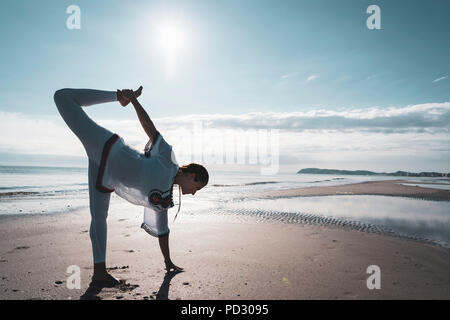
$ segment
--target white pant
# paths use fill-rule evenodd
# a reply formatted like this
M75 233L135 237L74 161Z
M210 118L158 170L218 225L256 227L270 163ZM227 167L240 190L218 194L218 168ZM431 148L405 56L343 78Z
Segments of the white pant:
M117 101L117 95L115 91L105 91L86 89L62 89L55 92L54 99L56 105L65 122L80 140L85 149L89 159L88 177L89 185L89 192L91 219L90 232L90 236L92 244L94 263L105 262L106 254L107 224L106 220L107 218L110 200L110 193L104 193L97 190L96 185L104 144L114 133L100 126L91 119L83 110L81 106L89 106L95 104Z

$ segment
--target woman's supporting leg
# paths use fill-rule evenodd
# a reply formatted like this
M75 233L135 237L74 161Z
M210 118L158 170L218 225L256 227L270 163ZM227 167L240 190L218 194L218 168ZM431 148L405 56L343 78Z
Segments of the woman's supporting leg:
M90 236L92 244L94 263L98 263L105 262L107 241L107 219L111 193L102 193L96 189L96 184L99 167L91 160L89 160L88 176L89 186L90 211L91 215Z
M113 133L94 122L84 111L82 106L88 106L103 103L117 101L117 93L114 91L106 91L86 89L60 89L54 93L54 100L61 115L68 126L80 140L85 148L88 157L99 165L104 144L113 134Z
M100 193L96 188L97 175L99 167L94 161L89 160L88 176L89 184L89 193L91 217L90 232L90 237L92 246L94 266L94 273L92 279L92 284L104 287L112 287L119 284L119 281L107 273L105 261L106 259L107 237L107 219L111 193Z

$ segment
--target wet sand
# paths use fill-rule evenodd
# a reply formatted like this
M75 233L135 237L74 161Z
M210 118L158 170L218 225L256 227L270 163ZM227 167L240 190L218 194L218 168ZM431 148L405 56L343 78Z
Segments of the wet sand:
M257 193L253 194L254 197L270 198L285 197L310 196L341 195L375 195L396 196L417 198L431 200L435 200L450 201L450 190L427 188L416 186L408 186L402 185L402 183L415 184L405 180L386 180L384 181L374 181L342 185L334 186L314 187L294 189L280 190ZM419 184L426 184L433 185L430 183L424 183L420 182Z
M53 216L7 217L0 219L0 299L119 299L223 299L227 300L240 299L450 299L450 249L403 239L328 226L260 222L255 219L226 216L215 214L197 216L180 213L175 224L170 223L170 246L173 263L185 268L185 272L166 274L157 239L150 236L139 227L142 213L137 207L111 207L108 219L108 242L107 265L113 275L127 282L118 288L102 289L89 288L92 265L91 247L88 233L90 218L88 209ZM366 271L371 264L381 268L381 289L368 290L366 282L369 275ZM65 272L70 265L79 266L81 273L81 289L67 289L70 274ZM356 190L351 186L342 186L346 190Z

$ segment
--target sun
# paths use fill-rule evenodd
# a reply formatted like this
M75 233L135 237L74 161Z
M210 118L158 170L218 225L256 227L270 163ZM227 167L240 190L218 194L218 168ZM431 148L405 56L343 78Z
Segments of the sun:
M161 48L167 53L173 55L179 52L183 47L185 41L184 40L185 36L182 29L179 25L175 24L167 24L161 25L158 31L158 41Z
M179 60L180 56L186 48L186 35L183 27L178 23L172 23L162 23L157 29L157 39L158 47L161 49L165 59L167 67L169 72L174 72L177 60Z

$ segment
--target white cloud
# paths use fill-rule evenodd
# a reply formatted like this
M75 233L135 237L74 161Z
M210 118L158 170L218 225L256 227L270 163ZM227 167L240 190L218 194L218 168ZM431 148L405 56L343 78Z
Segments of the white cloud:
M446 79L447 77L448 79L448 76L444 76L439 78L438 78L432 81L432 83L435 83Z
M77 145L77 138L68 130L63 121L57 121L43 117L29 116L19 113L14 113L0 112L0 152L36 154L40 153L51 154L80 155L84 150L80 142Z
M193 122L202 122L203 126L214 128L253 128L257 129L272 128L297 131L326 129L327 130L347 130L351 129L363 131L371 131L388 133L395 132L415 132L422 131L435 132L448 131L450 127L450 102L444 103L431 103L398 107L382 108L376 107L361 109L356 108L339 111L329 110L324 108L301 112L259 112L236 115L226 114L202 115L193 115L158 119L159 123L169 128L175 129L181 126L189 127Z
M292 164L297 161L301 167L322 163L343 164L355 163L354 169L372 168L365 163L371 161L388 163L388 159L402 159L396 163L389 164L398 169L407 169L408 164L423 158L422 165L431 167L437 164L446 163L435 170L450 171L448 161L450 154L450 102L444 102L385 108L350 108L338 111L323 108L309 111L233 114L193 115L153 119L157 127L169 143L173 144L175 150L182 150L190 141L194 131L200 127L202 139L209 143L220 140L222 136L232 135L239 139L259 130L279 129L280 160ZM0 111L0 152L16 153L85 156L84 148L60 117L39 117ZM121 135L127 143L139 150L143 149L147 138L138 120L96 120L99 124Z
M44 117L32 116L19 113L0 112L0 152L34 154L64 155L71 156L85 156L84 148L79 140L71 131L60 117ZM125 137L127 137L127 142L134 147L142 149L147 141L138 121L122 120L99 120L98 123L103 126L114 132L119 132Z
M297 74L297 72L293 72L291 73L285 74L280 77L283 80L285 80L289 78L295 77Z
M309 82L317 78L317 76L316 75L313 75L309 76L306 80L306 82Z

